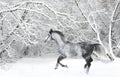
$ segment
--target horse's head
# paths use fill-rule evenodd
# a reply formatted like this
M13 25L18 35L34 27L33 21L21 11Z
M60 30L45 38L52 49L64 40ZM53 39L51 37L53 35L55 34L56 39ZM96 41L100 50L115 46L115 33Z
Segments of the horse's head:
M50 40L54 40L53 36L52 35L53 31L54 32L51 28L49 32L49 33L45 41L45 42Z
M50 29L49 33L45 41L45 42L49 40L55 40L58 44L60 42L64 42L65 41L64 36L62 32Z

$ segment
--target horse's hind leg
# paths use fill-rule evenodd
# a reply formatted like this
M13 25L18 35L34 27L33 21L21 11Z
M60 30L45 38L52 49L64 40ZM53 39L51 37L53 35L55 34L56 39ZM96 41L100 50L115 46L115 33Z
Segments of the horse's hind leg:
M84 66L85 70L87 68L86 72L88 73L91 65L91 62L94 60L90 57L86 59L86 64Z
M57 69L59 64L63 67L67 67L67 65L63 65L63 64L59 62L66 58L66 56L60 55L57 60L56 66L55 69Z

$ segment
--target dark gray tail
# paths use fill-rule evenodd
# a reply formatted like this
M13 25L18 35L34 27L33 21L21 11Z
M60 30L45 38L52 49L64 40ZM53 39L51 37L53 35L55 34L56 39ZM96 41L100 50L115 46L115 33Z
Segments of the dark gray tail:
M96 54L98 54L96 55L100 57L109 58L112 62L114 59L111 55L110 53L106 52L105 48L101 45L96 43L97 44L92 44L94 48L93 53Z

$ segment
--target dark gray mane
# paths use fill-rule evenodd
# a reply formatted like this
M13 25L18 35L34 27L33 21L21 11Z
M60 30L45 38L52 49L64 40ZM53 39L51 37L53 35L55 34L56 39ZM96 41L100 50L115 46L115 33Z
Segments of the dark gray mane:
M64 34L62 32L50 29L49 33L52 34L52 33L56 33L61 36L61 38L64 42Z
M58 31L53 31L53 33L56 33L63 37L64 37L64 34L62 32Z

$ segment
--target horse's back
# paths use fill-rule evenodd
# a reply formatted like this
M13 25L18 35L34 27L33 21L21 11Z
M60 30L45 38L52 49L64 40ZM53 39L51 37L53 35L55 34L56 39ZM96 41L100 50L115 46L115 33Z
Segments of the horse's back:
M80 48L79 44L67 42L62 50L67 57L72 57L81 56L82 55L81 50L81 46Z

